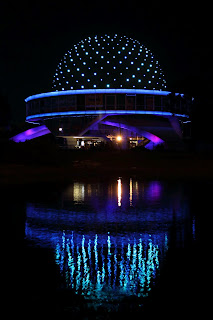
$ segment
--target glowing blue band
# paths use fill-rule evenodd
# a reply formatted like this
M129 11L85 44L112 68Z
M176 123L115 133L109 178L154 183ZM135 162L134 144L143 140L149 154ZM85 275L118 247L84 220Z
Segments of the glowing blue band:
M178 117L184 117L188 118L190 116L183 114L174 114L170 112L158 111L153 111L133 110L88 110L86 111L72 111L58 112L46 113L31 115L26 117L26 120L29 121L35 119L63 116L75 116L96 115L101 115L105 114L110 115L149 115L166 116L170 116L174 115Z
M121 93L126 94L144 94L157 95L166 96L172 92L166 91L155 90L135 89L83 89L81 90L74 90L58 91L43 93L30 96L25 99L25 103L26 102L36 99L51 97L56 96L70 95L87 94L105 94L103 93L109 94L107 93L113 94L111 93L117 94ZM174 94L179 96L179 93ZM180 95L183 96L183 94Z

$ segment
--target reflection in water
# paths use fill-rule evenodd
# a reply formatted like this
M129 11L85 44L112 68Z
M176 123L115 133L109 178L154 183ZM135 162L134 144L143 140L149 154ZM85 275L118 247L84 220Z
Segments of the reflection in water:
M76 202L80 202L84 201L84 184L80 183L74 182L73 187L73 200Z
M117 180L118 184L118 206L121 206L122 194L122 187L121 178L120 178Z
M61 195L60 207L50 207L44 204L32 203L27 203L27 218L25 232L27 238L33 241L38 245L53 249L55 253L55 262L59 266L62 277L62 285L73 289L75 293L83 295L87 298L97 301L102 301L107 298L112 301L131 295L142 297L147 296L155 282L165 258L166 253L170 245L183 245L186 233L191 229L192 237L195 237L195 220L191 221L189 226L186 222L188 217L188 206L182 189L177 187L173 189L159 181L142 182L131 179L127 181L119 179L112 183L96 183L92 184L74 182Z
M129 185L130 189L129 194L130 206L134 205L133 204L132 202L133 200L132 195L133 197L133 189L132 178L130 178L130 187Z
M130 295L145 296L150 290L159 268L159 245L162 239L159 239L159 236L152 236L147 234L140 235L138 239L129 239L119 238L108 235L102 235L86 236L73 233L69 237L64 231L61 239L57 242L56 249L56 261L60 268L61 272L66 279L66 285L72 287L76 293L80 293L90 298L101 299L110 298L115 299L121 295Z

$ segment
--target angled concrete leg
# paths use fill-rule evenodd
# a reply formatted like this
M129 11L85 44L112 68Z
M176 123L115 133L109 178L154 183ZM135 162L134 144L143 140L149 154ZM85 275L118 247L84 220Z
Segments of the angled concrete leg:
M177 117L175 116L170 116L166 117L168 118L172 127L179 137L182 139L182 131Z
M91 122L89 126L82 131L80 132L79 136L83 136L87 131L91 130L101 121L108 116L105 114L104 114L102 115L97 116L97 118Z

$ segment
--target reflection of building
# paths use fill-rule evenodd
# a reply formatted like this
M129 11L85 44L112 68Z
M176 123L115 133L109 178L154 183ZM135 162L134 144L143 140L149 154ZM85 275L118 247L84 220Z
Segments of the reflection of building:
M159 63L148 49L137 41L125 36L121 37L116 36L112 37L106 35L102 37L90 37L81 41L63 56L57 67L53 80L52 89L54 91L31 96L26 99L26 121L44 125L57 137L60 144L71 148L88 148L106 144L119 146L123 148L131 148L137 146L143 146L150 149L165 142L168 146L176 144L182 140L184 127L189 123L190 103L183 94L172 94L166 90L166 81Z
M76 293L82 294L89 299L101 302L107 297L109 301L132 295L142 297L147 295L152 287L160 271L169 246L183 246L189 235L195 237L195 219L191 220L188 216L189 212L183 188L166 184L159 181L138 181L133 179L127 180L120 178L112 183L87 183L73 182L63 193L60 200L51 206L48 204L28 203L26 213L26 226L25 231L27 239L32 241L37 245L49 248L55 252L55 262L59 267L64 280L63 284L73 289Z

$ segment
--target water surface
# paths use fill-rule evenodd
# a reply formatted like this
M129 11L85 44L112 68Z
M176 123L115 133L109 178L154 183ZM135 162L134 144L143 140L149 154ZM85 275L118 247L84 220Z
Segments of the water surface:
M123 178L119 177L108 181L90 182L75 181L63 189L55 187L47 189L34 188L22 194L15 206L16 210L24 212L21 220L16 226L16 237L17 241L24 237L24 241L18 242L19 249L24 248L24 256L19 255L19 267L24 270L22 277L29 295L26 301L32 307L37 300L37 305L48 302L48 309L56 309L80 312L82 308L86 310L105 310L117 312L125 306L128 311L128 304L137 309L143 308L145 301L158 292L160 300L162 291L158 291L164 280L167 268L173 282L173 290L171 294L177 293L178 298L186 296L186 290L182 287L174 290L175 279L182 279L186 269L192 268L188 258L184 261L186 247L189 253L194 249L199 237L199 222L195 211L196 203L193 192L193 187L182 183L155 181L145 181L132 178ZM166 279L166 283L162 292L168 297L171 289L170 280ZM70 297L65 302L63 296L64 292L69 293ZM44 297L44 293L51 296L51 298Z

